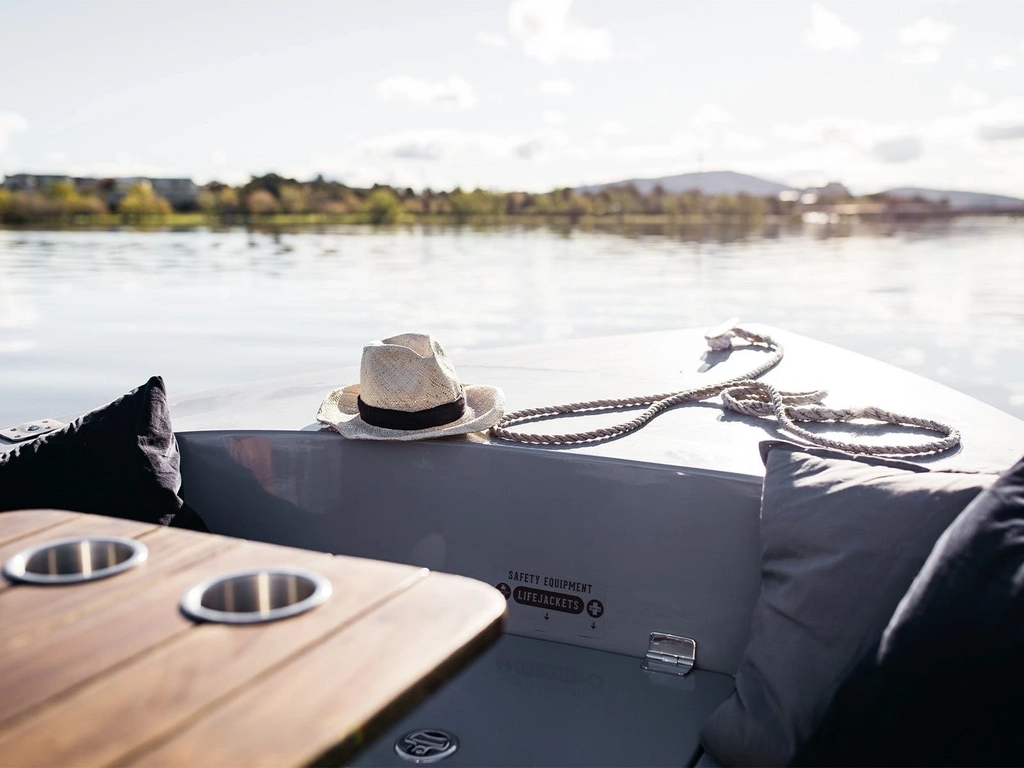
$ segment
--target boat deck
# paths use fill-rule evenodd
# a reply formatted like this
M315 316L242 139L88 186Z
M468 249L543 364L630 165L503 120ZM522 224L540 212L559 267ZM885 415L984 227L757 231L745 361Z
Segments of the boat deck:
M671 392L743 375L766 358L765 350L740 346L727 353L709 352L701 330L677 330L450 354L463 382L496 385L505 391L508 411L569 402ZM836 407L874 405L893 411L949 423L962 431L962 448L940 456L917 459L935 467L997 472L1010 465L1024 448L1024 422L945 386L879 361L774 328L750 326L769 333L786 347L785 359L762 379L786 390L828 389L828 404ZM757 477L764 475L757 446L759 440L786 438L773 422L724 411L716 401L679 406L660 415L637 433L600 443L557 448L515 445L480 434L444 440L482 442L491 448L559 452ZM326 371L172 399L172 414L176 430L321 430L314 415L329 390L358 381L359 350L349 350L350 365ZM846 439L884 442L934 438L933 432L876 425L817 425L809 428ZM626 414L617 412L538 423L529 428L538 432L581 431L620 422Z

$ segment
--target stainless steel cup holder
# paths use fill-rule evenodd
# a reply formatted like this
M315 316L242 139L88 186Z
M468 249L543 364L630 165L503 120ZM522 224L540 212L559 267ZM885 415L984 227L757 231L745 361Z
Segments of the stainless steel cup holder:
M53 540L17 553L6 561L3 568L4 575L10 580L42 585L60 585L93 581L123 572L145 561L148 556L148 550L144 544L134 539L119 537L73 537Z
M330 582L320 574L302 569L286 568L269 568L236 572L216 577L194 586L183 595L180 606L183 613L196 621L238 624L270 622L300 614L322 604L330 597L332 590Z

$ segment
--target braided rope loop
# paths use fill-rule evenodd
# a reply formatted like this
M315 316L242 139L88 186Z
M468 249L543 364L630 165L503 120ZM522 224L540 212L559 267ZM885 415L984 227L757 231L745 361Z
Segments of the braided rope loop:
M748 331L730 322L729 326L709 333L705 339L713 351L725 351L735 346L734 341L741 338L748 347L760 347L772 353L766 360L745 374L713 384L674 392L614 399L596 400L524 409L507 414L490 431L497 439L535 445L570 445L601 441L625 435L639 429L665 410L683 403L701 401L720 395L724 408L746 415L761 418L774 416L782 429L809 443L856 453L884 456L913 457L946 451L960 444L960 433L955 428L937 421L894 413L877 407L835 409L826 407L822 402L827 395L825 390L798 392L782 391L770 384L756 380L780 363L784 355L784 347L769 336ZM859 419L868 419L898 426L916 427L941 434L940 438L916 444L882 445L837 440L805 429L796 422L849 422ZM520 431L513 428L526 422L543 421L570 415L597 413L646 405L645 410L632 419L612 426L574 433L540 434Z

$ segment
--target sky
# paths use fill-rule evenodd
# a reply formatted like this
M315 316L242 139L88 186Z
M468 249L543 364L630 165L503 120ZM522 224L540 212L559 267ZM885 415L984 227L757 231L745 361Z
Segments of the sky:
M236 183L269 171L306 180L320 174L358 187L382 182L412 188L534 190L704 170L736 170L802 187L840 180L859 194L905 185L1024 195L1024 0L691 1L593 0L274 2L3 0L0 27L0 173L64 173L81 176L180 176Z

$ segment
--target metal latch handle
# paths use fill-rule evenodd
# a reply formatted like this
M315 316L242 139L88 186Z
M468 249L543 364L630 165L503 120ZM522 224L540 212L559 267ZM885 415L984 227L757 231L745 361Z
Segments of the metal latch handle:
M682 676L688 674L693 668L695 664L696 648L696 641L690 638L657 632L650 633L649 647L642 668L648 671L669 673Z

